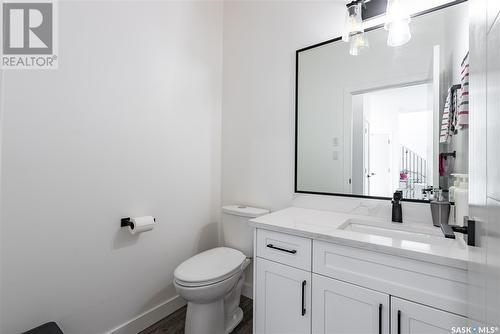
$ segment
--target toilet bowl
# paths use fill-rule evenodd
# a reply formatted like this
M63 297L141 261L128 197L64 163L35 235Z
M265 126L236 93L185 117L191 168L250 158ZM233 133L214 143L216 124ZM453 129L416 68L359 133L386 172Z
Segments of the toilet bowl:
M179 295L188 302L185 331L186 334L197 334L208 333L219 334L230 333L242 319L243 313L239 306L239 302L243 280L243 273L250 261L243 253L235 249L224 247L218 247L198 254L179 265L174 274L174 285Z
M269 213L268 210L235 205L223 206L223 228L224 244L231 247L216 247L200 253L186 260L177 267L174 273L174 283L177 293L188 302L185 327L185 334L226 334L232 332L243 317L243 312L239 306L240 298L245 279L244 271L250 263L253 252L253 231L248 225L248 219Z

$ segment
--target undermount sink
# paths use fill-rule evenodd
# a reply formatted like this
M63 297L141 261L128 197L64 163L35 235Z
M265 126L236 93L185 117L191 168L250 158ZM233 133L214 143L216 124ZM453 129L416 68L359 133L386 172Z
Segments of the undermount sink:
M382 237L417 243L428 244L433 244L446 242L450 242L450 239L445 239L440 229L432 226L426 226L422 224L408 223L397 223L373 221L358 219L349 219L337 228L341 230L354 232L372 236Z

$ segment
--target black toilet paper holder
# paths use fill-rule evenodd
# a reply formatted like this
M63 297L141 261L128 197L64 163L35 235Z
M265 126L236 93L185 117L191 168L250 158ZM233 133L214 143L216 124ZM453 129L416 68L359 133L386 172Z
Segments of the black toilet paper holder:
M133 224L130 217L126 217L128 218L121 218L121 227L126 227L131 226L132 228Z
M130 226L133 230L134 226L134 224L129 216L125 218L121 218L121 227L126 227ZM156 220L157 219L153 218L153 221L156 222Z

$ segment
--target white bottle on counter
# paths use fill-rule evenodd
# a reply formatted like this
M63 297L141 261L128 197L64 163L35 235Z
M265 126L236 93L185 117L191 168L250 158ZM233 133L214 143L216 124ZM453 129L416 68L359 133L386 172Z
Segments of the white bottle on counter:
M464 216L468 216L469 212L468 197L468 174L457 174L456 176L459 180L458 186L454 190L454 197L455 201L456 215L455 224L463 226L463 220Z
M454 173L450 175L454 178L453 184L450 188L449 186L448 195L448 201L450 202L454 202L455 200L455 191L458 186L459 186L460 180L459 182L459 177L463 176L465 174L460 174Z

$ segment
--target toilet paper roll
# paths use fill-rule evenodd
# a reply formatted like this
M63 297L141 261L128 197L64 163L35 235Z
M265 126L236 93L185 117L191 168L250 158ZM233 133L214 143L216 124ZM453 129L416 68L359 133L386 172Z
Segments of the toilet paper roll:
M129 232L132 234L143 233L141 232L149 231L153 229L155 224L155 220L154 217L150 216L144 216L140 217L137 217L131 218L129 227Z

